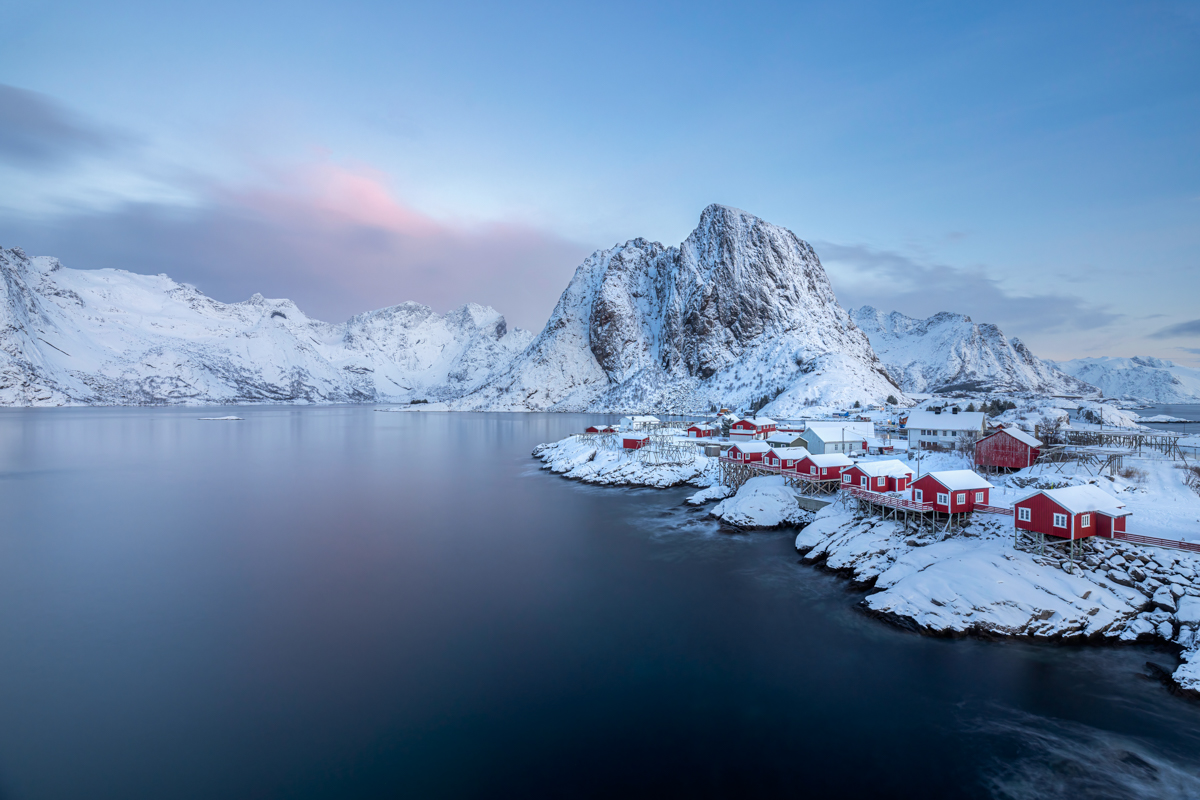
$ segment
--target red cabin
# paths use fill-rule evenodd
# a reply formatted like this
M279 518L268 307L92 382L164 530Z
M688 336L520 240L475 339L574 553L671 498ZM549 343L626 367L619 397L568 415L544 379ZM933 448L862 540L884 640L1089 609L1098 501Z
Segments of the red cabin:
M1037 460L1040 454L1041 442L1018 428L1012 427L1002 429L978 440L975 445L975 464L982 467L1014 469L1020 469L1032 466Z
M1130 514L1121 502L1092 484L1039 491L1014 503L1014 524L1017 529L1062 538L1075 539L1093 536L1111 537L1115 533L1125 533L1126 517Z
M904 491L912 481L913 471L907 464L895 459L860 462L844 470L842 474L842 484L875 492L889 492Z
M691 426L687 430L687 434L689 438L709 438L715 435L715 429L713 425L705 424L696 424Z
M802 475L807 475L810 480L840 480L844 470L852 466L853 462L846 455L839 453L831 454L811 454L800 460L797 465L797 472Z
M776 423L772 420L765 417L753 418L747 417L732 424L730 430L730 436L749 438L758 438L776 430Z
M747 463L762 462L765 456L771 449L766 443L757 441L749 441L735 444L726 451L725 457L730 459Z
M622 441L624 449L631 450L641 449L649 444L649 436L645 435L625 434Z
M766 464L787 471L796 471L798 462L809 455L807 449L800 447L772 447L765 456Z
M584 432L593 434L615 432L616 428L610 425L593 425L586 428Z
M964 513L972 511L976 505L989 505L991 484L972 470L954 470L929 473L911 483L913 502L932 504L934 511L945 513Z

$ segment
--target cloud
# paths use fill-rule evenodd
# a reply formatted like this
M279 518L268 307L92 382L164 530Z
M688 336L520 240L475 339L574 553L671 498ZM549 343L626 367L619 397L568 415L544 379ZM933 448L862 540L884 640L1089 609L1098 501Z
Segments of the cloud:
M942 311L967 314L977 322L993 322L1009 333L1045 332L1067 330L1092 330L1106 326L1123 316L1092 305L1077 297L1055 293L1015 295L1004 289L998 280L989 276L981 268L965 269L916 259L893 251L881 250L862 245L844 245L825 242L814 245L837 286L839 298L847 307L868 304L886 311L899 310L911 316L926 317Z
M116 144L117 137L85 125L51 99L43 95L0 83L0 160L24 168L41 168L58 166L80 155L108 150Z
M220 301L239 301L257 292L274 297L289 297L314 318L339 321L360 312L414 299L441 312L471 301L496 307L513 325L539 330L588 248L527 223L440 221L395 198L382 174L367 167L350 168L322 162L277 172L251 186L210 185L196 189L203 202L191 208L152 203L128 203L112 210L81 212L39 220L0 220L0 240L7 246L19 245L32 253L58 256L69 268L115 267L141 273L165 273L177 280L192 283Z
M1166 327L1150 335L1150 338L1163 339L1168 338L1190 336L1200 336L1200 318Z
M1194 354L1200 355L1200 348L1179 347L1176 349L1186 352Z

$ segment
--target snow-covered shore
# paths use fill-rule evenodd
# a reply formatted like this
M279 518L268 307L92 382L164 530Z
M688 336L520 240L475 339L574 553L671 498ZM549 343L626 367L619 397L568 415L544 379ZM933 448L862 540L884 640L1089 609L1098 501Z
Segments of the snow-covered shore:
M947 538L927 533L916 537L896 522L857 516L848 508L829 506L796 536L796 546L806 562L824 566L874 590L863 602L866 609L874 615L935 635L975 635L1120 642L1168 641L1181 647L1184 662L1172 677L1181 688L1200 694L1200 556L1183 552L1095 540L1088 543L1089 553L1073 575L1063 570L1061 557L1053 551L1041 556L1013 549L1011 519L981 514L961 532Z
M609 448L583 436L570 436L556 442L537 445L532 454L544 462L543 468L572 479L599 485L643 486L661 488L688 484L703 488L713 487L717 476L714 462L697 451L691 463L679 464L646 464L636 451Z

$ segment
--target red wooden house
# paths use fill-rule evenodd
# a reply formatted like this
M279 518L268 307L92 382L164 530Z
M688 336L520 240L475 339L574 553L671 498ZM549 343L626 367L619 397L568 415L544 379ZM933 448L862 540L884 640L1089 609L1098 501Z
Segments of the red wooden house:
M730 428L730 436L749 439L760 438L776 429L776 422L766 417L757 418L747 417L734 422Z
M624 449L632 450L641 449L649 444L649 436L642 434L627 433L623 435L622 444Z
M1020 469L1032 466L1040 455L1041 442L1029 434L1015 427L1002 429L978 440L975 445L975 464L981 467L1015 469Z
M593 434L615 432L617 427L610 425L593 425L586 428L584 432Z
M709 438L715 435L715 428L713 425L697 423L691 426L687 429L687 436L690 438Z
M842 471L842 481L844 486L852 486L875 492L889 492L904 491L912 481L913 471L907 464L895 459L860 462Z
M854 462L842 453L833 453L831 454L811 454L801 459L797 464L796 472L802 475L807 475L810 480L840 480L844 470L852 466Z
M795 471L798 462L810 454L803 447L772 447L764 457L768 466L776 467L782 470Z
M756 441L738 442L728 449L724 457L729 459L746 463L762 462L765 456L772 449L764 442Z
M1125 532L1126 517L1130 514L1118 500L1091 484L1038 491L1014 503L1014 524L1017 529L1061 538L1076 539L1094 536L1111 537L1114 532Z
M954 470L948 471L931 472L911 483L913 502L931 504L934 511L944 513L964 513L972 511L976 505L989 505L991 484L972 470Z

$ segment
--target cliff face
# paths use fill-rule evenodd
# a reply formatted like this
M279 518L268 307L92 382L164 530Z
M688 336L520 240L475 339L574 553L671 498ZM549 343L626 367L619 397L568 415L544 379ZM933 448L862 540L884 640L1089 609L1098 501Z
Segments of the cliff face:
M543 331L508 369L457 403L462 408L525 410L616 410L647 407L691 409L711 403L742 404L768 394L779 395L767 412L791 414L807 401L833 402L879 400L898 391L871 349L870 343L837 302L825 272L812 248L790 232L737 209L714 205L704 210L699 225L678 248L638 239L592 254L577 270Z
M71 270L50 258L30 258L16 249L0 252L0 405L21 405L282 402L353 402L452 398L476 388L526 346L533 334L507 330L503 317L492 309L470 304L441 317L420 304L410 303L363 314L337 326L310 319L289 300L268 300L256 295L244 303L223 304L164 276L144 276L117 270Z
M975 323L965 315L942 312L921 321L896 312L885 314L868 305L850 312L857 324L869 338L874 349L894 379L908 392L970 391L1023 391L1052 394L1072 394L1093 392L1093 387L1065 373L1052 363L1038 358L1018 339L1009 339L996 325Z

